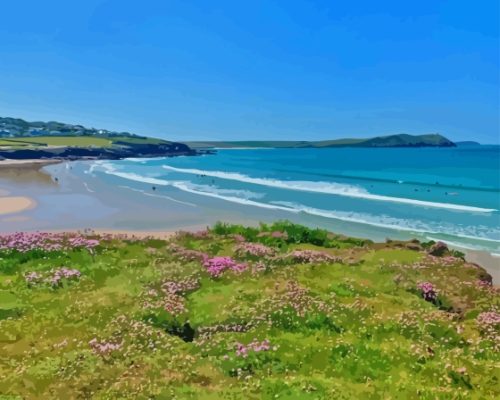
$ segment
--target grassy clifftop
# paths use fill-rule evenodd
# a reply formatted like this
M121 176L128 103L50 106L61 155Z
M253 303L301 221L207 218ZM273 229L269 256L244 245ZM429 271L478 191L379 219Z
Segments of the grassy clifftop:
M119 159L129 157L153 157L183 155L193 155L197 153L190 149L187 145L160 139L134 135L127 132L116 132L57 122L28 122L21 119L0 117L0 158L15 159L39 159L44 158L67 159L83 159L87 158L112 159Z
M499 292L489 284L489 277L481 267L468 263L441 244L410 242L373 243L287 223L279 223L257 229L219 224L208 231L176 234L171 240L109 236L52 234L23 234L0 236L0 397L12 398L249 399L450 399L482 399L499 397Z

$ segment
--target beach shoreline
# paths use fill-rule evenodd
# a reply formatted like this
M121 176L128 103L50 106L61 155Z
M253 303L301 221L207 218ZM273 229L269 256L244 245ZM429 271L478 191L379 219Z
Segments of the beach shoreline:
M14 167L19 168L27 167L25 168L41 168L45 166L55 164L59 164L65 160L53 159L0 159L0 168L5 167L10 168Z
M284 212L257 209L251 214L233 211L231 206L226 208L224 216L220 216L220 209L213 209L208 200L206 207L192 207L175 193L168 193L137 190L127 186L120 186L111 190L108 183L99 178L87 179L90 174L76 174L74 170L82 165L82 161L28 160L19 161L11 160L5 165L3 160L0 165L8 168L0 168L0 232L4 233L20 231L67 232L84 232L90 230L99 234L126 235L139 238L150 237L167 239L179 231L195 231L211 226L217 221L256 226L260 221L269 222L287 218L288 214ZM493 278L495 285L500 284L500 259L488 252L463 248L447 244L451 247L464 253L467 261L481 265ZM372 237L361 229L354 230L350 225L341 225L339 229L327 229L336 233L383 242L384 237ZM392 239L399 239L396 231ZM30 177L29 181L24 180L25 175ZM342 227L350 228L347 232ZM303 223L299 220L294 222Z

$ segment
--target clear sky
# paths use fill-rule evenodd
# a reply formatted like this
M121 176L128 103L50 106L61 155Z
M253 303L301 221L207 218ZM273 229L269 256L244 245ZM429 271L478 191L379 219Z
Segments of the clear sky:
M56 1L50 0L2 1L0 24L0 116L13 116L31 120L52 120L181 140L204 139L324 139L344 137L363 137L404 132L414 134L439 132L453 140L477 140L484 143L499 143L499 8L497 0L344 1L258 0L240 1L100 0Z

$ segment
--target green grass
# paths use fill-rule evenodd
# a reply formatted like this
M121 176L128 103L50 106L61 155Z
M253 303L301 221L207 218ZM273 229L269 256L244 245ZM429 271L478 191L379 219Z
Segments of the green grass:
M58 146L81 147L110 147L112 143L110 139L90 136L39 136L35 137L17 138L8 139L9 142L24 145L29 145Z
M5 146L10 148L12 147L19 148L31 145L28 143L21 142L17 141L14 141L6 139L0 139L0 146Z
M134 144L160 144L171 143L167 141L162 139L142 137L136 137L118 136L109 137L111 141L112 139L113 143L115 143L119 142L123 143Z
M60 146L83 147L110 147L113 143L134 144L155 144L170 143L164 140L152 138L140 138L121 136L117 136L106 138L91 136L35 136L31 137L16 138L2 139L0 141L0 146L37 146L41 145L46 146Z
M113 136L108 137L88 136L31 136L29 137L24 137L0 139L0 146L12 148L37 148L49 146L85 147L94 147L107 148L116 145L149 145L168 144L169 142L161 139L141 137Z
M496 289L477 285L485 272L450 253L439 259L427 255L426 246L407 248L405 242L379 244L283 222L254 228L219 224L203 234L180 233L170 240L103 237L94 255L85 250L17 253L0 249L0 399L116 399L491 399L500 397L498 325L485 330L476 319L481 312L499 310L500 298ZM45 278L62 265L80 270L81 277L54 289L47 283L28 285L24 275L35 270ZM248 265L242 273L227 271L214 279L196 256L203 253L209 257L225 255ZM337 262L304 263L284 262L283 256L299 249L312 249L342 258ZM253 258L234 252L242 240L275 248L277 255ZM425 302L417 288L418 282L429 281L438 289L438 302ZM237 356L236 343L246 344L268 340L270 349ZM88 343L95 338L100 342L121 343L121 348L100 356ZM167 282L188 282L195 283L174 295L160 289ZM166 311L172 302L181 307L177 312ZM195 339L187 340L190 329Z

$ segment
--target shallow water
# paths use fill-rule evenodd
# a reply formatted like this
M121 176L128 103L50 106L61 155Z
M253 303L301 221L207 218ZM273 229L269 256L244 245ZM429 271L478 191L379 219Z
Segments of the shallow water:
M87 171L87 175L97 176L118 187L128 187L149 196L153 194L166 203L174 201L196 207L215 202L220 206L210 208L212 219L227 219L227 211L233 207L255 219L261 218L263 209L308 225L324 227L338 232L379 239L383 237L417 237L421 239L439 239L461 247L488 251L492 253L500 253L500 146L477 146L452 148L384 149L341 148L335 149L267 149L219 150L216 155L154 159L133 159L118 161L101 161L93 163Z

